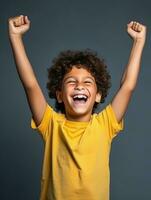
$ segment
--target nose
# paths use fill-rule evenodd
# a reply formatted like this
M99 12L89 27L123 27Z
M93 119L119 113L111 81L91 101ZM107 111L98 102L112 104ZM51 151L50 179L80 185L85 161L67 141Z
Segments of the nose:
M75 90L84 90L85 89L83 84L81 83L77 83L75 87Z

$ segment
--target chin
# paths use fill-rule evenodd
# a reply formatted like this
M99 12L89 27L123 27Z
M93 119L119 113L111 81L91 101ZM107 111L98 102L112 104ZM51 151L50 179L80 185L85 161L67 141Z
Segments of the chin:
M75 108L73 109L73 113L75 113L75 115L87 115L89 112L91 115L92 111L91 109L80 108L79 106L79 108Z
M93 103L88 101L86 102L81 102L83 103L79 102L69 101L67 106L67 103L65 107L68 108L66 111L70 116L81 117L79 116L83 117L81 116L87 116L92 114L93 106L92 107Z

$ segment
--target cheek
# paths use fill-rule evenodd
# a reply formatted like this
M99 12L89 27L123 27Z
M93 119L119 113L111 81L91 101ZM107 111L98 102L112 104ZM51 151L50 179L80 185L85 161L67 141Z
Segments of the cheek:
M89 88L90 96L91 94L92 101L95 101L97 93L97 90L94 86L93 88Z
M63 87L63 91L66 91L68 93L72 92L74 90L75 86L74 84L72 85L71 83L70 85L66 85Z
M97 89L94 85L93 87L89 87L88 89L91 94L93 95L97 93Z
M63 86L62 89L63 99L66 99L68 95L70 95L73 90L73 87L69 86Z

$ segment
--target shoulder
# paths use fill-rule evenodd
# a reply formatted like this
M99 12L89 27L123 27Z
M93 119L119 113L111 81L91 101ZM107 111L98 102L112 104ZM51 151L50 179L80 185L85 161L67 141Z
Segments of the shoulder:
M51 121L56 120L62 120L64 119L64 115L55 111L52 106L51 106L47 103L45 111L41 121L39 125L40 126L36 126L36 125L33 118L32 117L31 126L33 129L41 129L41 127L44 127L48 125Z
M96 113L96 117L101 124L102 122L105 126L106 127L113 129L114 129L115 132L119 132L119 131L123 130L124 123L123 119L119 122L117 121L116 116L111 104L108 104L102 111L97 114Z

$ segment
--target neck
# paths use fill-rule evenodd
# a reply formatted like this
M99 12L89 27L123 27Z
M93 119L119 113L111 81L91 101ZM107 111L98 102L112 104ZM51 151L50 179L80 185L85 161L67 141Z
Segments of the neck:
M91 114L84 115L80 115L74 116L76 115L70 115L66 113L66 116L67 120L71 121L80 122L89 122L91 118Z

